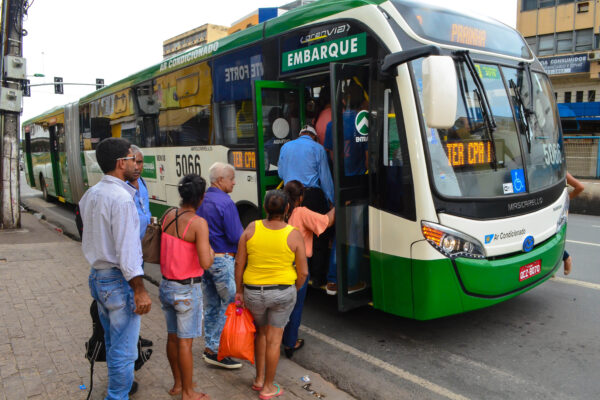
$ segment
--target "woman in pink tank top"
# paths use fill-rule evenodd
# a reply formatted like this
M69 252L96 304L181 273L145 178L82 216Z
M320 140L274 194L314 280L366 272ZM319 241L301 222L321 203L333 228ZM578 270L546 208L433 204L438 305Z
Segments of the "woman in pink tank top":
M207 395L194 391L192 380L193 367L192 344L193 339L202 335L202 302L201 281L204 270L213 264L214 254L209 242L209 232L206 220L194 214L203 199L206 186L205 180L197 174L185 175L179 183L178 190L181 197L180 207L168 210L163 217L161 241L161 272L163 276L159 290L159 295L166 321L168 335L167 346L167 355L174 378L174 385L168 393L172 395L182 394L183 399L206 400L210 399Z

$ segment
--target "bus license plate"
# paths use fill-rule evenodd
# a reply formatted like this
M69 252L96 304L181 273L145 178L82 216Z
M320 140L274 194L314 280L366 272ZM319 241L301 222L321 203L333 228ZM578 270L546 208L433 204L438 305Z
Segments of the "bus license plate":
M519 281L523 281L532 277L540 273L541 271L541 260L537 260L531 263L520 267L519 280Z

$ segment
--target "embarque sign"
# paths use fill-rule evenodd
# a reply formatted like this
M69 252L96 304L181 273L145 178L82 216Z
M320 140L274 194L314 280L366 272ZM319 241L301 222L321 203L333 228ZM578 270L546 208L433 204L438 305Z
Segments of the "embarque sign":
M366 53L366 33L360 33L360 34L338 39L299 49L286 52L282 54L282 72L284 72L307 67L365 55Z

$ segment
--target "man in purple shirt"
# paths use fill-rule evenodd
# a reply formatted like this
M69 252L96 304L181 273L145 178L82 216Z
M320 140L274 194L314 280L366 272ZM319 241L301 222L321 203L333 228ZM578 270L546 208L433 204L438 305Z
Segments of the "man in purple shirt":
M214 264L204 272L202 279L202 285L204 309L204 322L205 342L204 361L210 364L229 369L241 368L242 364L227 357L219 361L217 356L221 333L225 323L225 312L228 305L234 301L236 290L234 271L235 254L240 237L243 231L237 207L228 194L232 192L235 184L235 170L232 165L216 162L209 168L209 175L211 186L207 191L203 201L197 211L197 215L201 216L207 221L209 229L209 241L215 253Z

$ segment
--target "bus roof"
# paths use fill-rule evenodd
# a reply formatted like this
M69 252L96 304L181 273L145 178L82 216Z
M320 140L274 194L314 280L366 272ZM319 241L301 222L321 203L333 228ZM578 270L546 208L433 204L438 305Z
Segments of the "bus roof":
M367 5L378 5L387 0L319 0L291 10L280 16L212 42L198 46L187 51L170 57L157 64L123 79L81 98L83 104L115 92L149 80L168 72L216 55L221 54L242 46L258 42L265 38L271 37L319 19L350 9Z
M42 121L48 118L59 114L63 112L64 112L65 105L60 105L48 110L43 113L32 118L22 123L23 126L28 125L34 123L38 121Z

